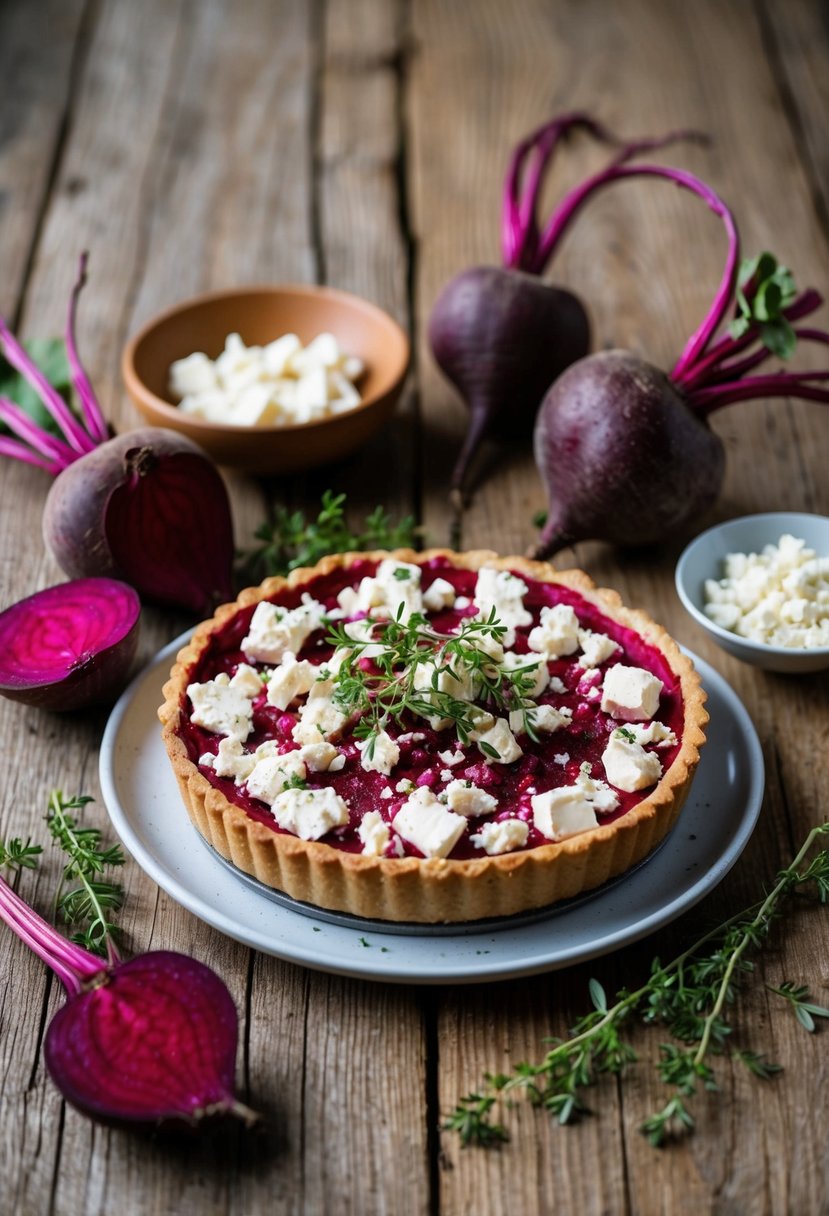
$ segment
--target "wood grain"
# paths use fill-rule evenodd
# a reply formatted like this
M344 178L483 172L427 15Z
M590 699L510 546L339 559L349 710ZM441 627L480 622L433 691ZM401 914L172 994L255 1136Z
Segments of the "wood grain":
M125 337L162 306L203 289L259 280L322 280L376 300L414 335L411 381L393 424L354 460L294 481L229 478L239 545L276 502L313 510L324 487L346 491L354 520L380 502L395 514L420 510L429 543L445 544L451 531L445 488L467 415L434 366L424 338L427 316L440 287L463 266L499 260L499 198L510 145L551 113L585 106L626 135L692 126L711 132L709 148L678 144L662 156L705 176L736 208L747 253L771 246L805 284L825 289L829 274L825 132L829 38L818 0L701 0L696 4L595 0L314 0L144 0L46 0L35 6L9 0L0 7L0 308L27 336L61 331L77 253L89 246L93 261L79 321L82 352L109 415L121 430L137 422L121 386L118 362ZM317 974L248 950L201 924L128 863L123 921L128 950L173 946L204 959L226 978L241 1015L239 1092L266 1117L257 1136L235 1129L179 1147L96 1127L64 1106L42 1067L42 1034L61 997L39 963L8 936L0 961L0 1210L13 1216L172 1213L294 1216L570 1212L642 1215L693 1211L747 1216L826 1213L829 1168L821 1122L828 1068L820 1037L808 1036L762 983L808 982L820 1004L829 1001L825 919L804 904L776 933L753 986L734 1013L734 1041L785 1065L783 1075L764 1086L727 1058L716 1062L721 1094L696 1097L697 1135L661 1154L649 1149L637 1127L666 1097L654 1069L660 1031L628 1027L641 1061L621 1086L606 1079L589 1094L593 1115L565 1130L521 1099L503 1115L513 1138L499 1153L463 1150L439 1122L487 1073L541 1057L546 1036L563 1034L586 1009L591 975L610 991L642 981L655 950L667 958L709 924L756 898L823 811L829 767L829 680L764 675L725 656L682 613L671 578L683 537L647 552L620 553L593 542L561 555L654 614L728 679L751 713L763 747L768 783L760 825L741 862L701 906L641 945L548 976L484 986L418 990ZM589 304L596 346L622 344L667 367L705 311L719 276L725 243L713 215L679 190L629 183L592 202L563 244L547 277L577 289ZM728 477L713 519L776 507L829 513L827 412L816 404L782 401L725 411L713 421L728 450ZM0 700L0 736L11 756L0 798L0 834L43 836L42 814L52 785L98 794L97 759L106 713L53 717ZM520 553L534 537L530 521L544 497L526 440L488 453L487 476L462 522L462 543ZM38 541L46 475L6 461L0 475L0 597L6 603L63 577ZM581 138L564 147L546 197L547 205L603 158ZM183 615L144 610L142 662L189 623ZM48 853L41 870L20 880L26 896L47 916L59 860ZM819 350L797 354L804 365L820 366ZM100 801L87 820L107 826Z
M497 210L508 148L547 114L565 108L590 107L618 129L642 132L688 126L713 133L709 150L678 146L664 156L707 177L737 209L746 251L773 245L806 282L826 282L827 250L797 138L779 95L779 75L767 58L767 36L751 12L741 5L631 5L521 5L514 22L497 5L478 7L474 27L462 38L459 6L425 3L415 7L417 46L411 104L423 398L429 457L438 448L443 462L423 505L427 526L440 528L447 512L442 488L466 417L429 358L422 324L440 287L462 266L497 260ZM698 1133L689 1146L655 1155L635 1129L664 1099L661 1083L643 1067L618 1096L601 1094L598 1117L575 1132L547 1131L543 1115L510 1114L514 1143L493 1160L445 1140L441 1190L445 1211L529 1209L549 1178L564 1180L571 1207L644 1213L670 1212L681 1194L683 1210L792 1211L793 1193L804 1210L819 1210L811 1159L804 1180L755 1168L769 1151L769 1129L780 1114L778 1091L758 1093L758 1084L727 1065L721 1070L725 1101L702 1100ZM565 243L549 277L577 289L590 304L597 346L623 345L667 366L704 312L720 273L724 244L715 220L695 200L664 188L630 185L593 202ZM752 900L820 815L816 781L825 780L826 681L819 677L796 682L761 675L727 659L684 617L667 576L679 551L680 541L655 552L622 556L598 544L579 545L572 557L595 577L651 611L733 681L755 719L768 760L769 782L763 825L742 863L703 908L660 937L660 954L694 937L695 926ZM805 403L749 404L714 421L727 446L729 467L724 496L713 518L776 507L826 512L828 499L820 462L829 440L824 412ZM445 1109L481 1081L469 1063L484 1054L489 1072L501 1068L506 1044L510 1059L540 1058L544 1030L527 1031L544 1002L549 980L521 984L525 1013L499 985L484 1004L463 991L444 1002L438 1038L452 1047L441 1059L440 1094ZM544 502L531 456L516 448L491 453L486 482L463 518L463 542L520 552L531 539L530 516ZM759 1023L774 1026L775 1050L761 1032L763 1049L792 1052L796 1076L815 1065L813 1043L797 1031L789 1012L760 998L736 1024L739 1041L752 1042ZM608 988L641 971L654 947L647 943L596 969ZM821 950L798 925L779 946L802 956L792 974L822 974ZM567 1023L556 1006L544 1018L547 1034L560 1034ZM567 169L577 175L587 162L579 148L566 148ZM819 1082L808 1081L807 1110L820 1107ZM580 1179L594 1180L598 1158L602 1185L579 1194ZM583 976L573 1007L584 1010L587 984ZM791 76L800 63L788 40ZM659 1035L642 1052L653 1059ZM785 192L772 184L783 173Z

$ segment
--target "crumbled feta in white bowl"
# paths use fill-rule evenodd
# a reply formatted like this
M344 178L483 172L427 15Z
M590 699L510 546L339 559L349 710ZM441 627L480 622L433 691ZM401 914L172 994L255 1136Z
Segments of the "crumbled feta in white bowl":
M676 568L676 589L684 607L724 650L741 660L766 670L787 673L806 673L829 669L829 517L793 512L773 512L732 519L701 534L683 551Z

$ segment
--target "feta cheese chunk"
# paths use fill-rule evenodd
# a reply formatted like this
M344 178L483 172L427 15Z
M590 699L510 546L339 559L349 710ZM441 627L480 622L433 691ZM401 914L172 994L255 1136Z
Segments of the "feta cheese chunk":
M214 363L203 353L198 352L175 362L171 368L171 389L175 395L182 396L212 391L217 388L218 382Z
M382 856L385 852L390 839L390 830L379 811L369 811L364 816L357 829L358 836L363 845L363 854L369 856Z
M456 700L470 702L474 700L479 690L479 684L473 671L455 657L451 662L451 666L445 661L439 665L439 659L430 659L417 665L414 676L414 687L417 691L429 694L426 699L434 702L435 698L431 695L435 692L445 693Z
M326 736L340 730L346 722L346 715L338 709L333 700L334 682L317 680L312 687L304 704L301 708L299 720L292 732L292 738L301 745L309 745L327 741Z
M272 806L278 795L288 786L292 779L304 781L307 775L307 768L298 750L294 750L286 753L265 755L258 759L247 778L247 789L251 795Z
M174 362L170 370L170 388L174 395L181 397L178 408L183 412L213 421L235 425L286 425L334 415L359 404L361 397L353 383L364 371L362 361L341 351L334 336L327 333L317 335L304 350L296 334L287 334L263 346L246 346L237 333L227 336L224 350L214 362L200 351Z
M498 803L498 799L484 790L465 780L456 779L450 781L445 790L447 805L454 811L467 817L474 817L489 814L496 810Z
M663 686L662 681L645 669L617 664L606 671L602 688L601 710L615 719L627 721L639 721L651 719L657 711Z
M677 745L677 739L675 733L657 719L644 726L634 723L626 725L625 730L633 735L634 740L642 746L653 744L660 748L667 748Z
M541 609L538 625L529 632L528 644L531 649L543 655L546 659L551 660L574 653L579 647L579 621L572 607L563 603L552 606L546 606Z
M582 789L577 786L568 786L534 795L531 799L534 826L547 839L557 841L598 826L598 821L593 807Z
M592 778L585 765L576 780L576 787L580 789L597 814L607 814L616 810L620 804L620 800L608 784L598 779Z
M464 753L458 750L446 750L438 753L438 757L441 762L449 768L454 767L463 762L465 758Z
M532 614L524 607L523 597L528 591L527 585L517 576L506 570L499 570L485 566L479 570L474 597L481 618L486 620L493 610L501 625L507 627L502 639L504 645L511 646L515 643L516 628L532 624Z
M444 858L449 855L466 828L467 822L465 817L447 809L432 793L427 787L420 787L413 793L396 814L392 822L393 829L405 840L412 844L427 858Z
M515 738L506 719L501 718L496 720L491 728L479 734L477 740L478 747L482 754L503 764L509 764L520 758L523 752Z
M470 836L471 843L482 849L489 855L498 855L521 848L526 844L529 832L529 824L522 820L513 818L494 822L490 822L482 825L479 833Z
M216 755L206 754L200 757L199 764L212 769L217 776L231 778L237 785L245 781L257 763L257 757L255 753L245 752L238 738L226 737L220 740Z
M398 745L385 730L381 730L373 738L373 747L369 749L369 741L364 744L361 750L361 767L366 771L375 771L388 776L400 759L400 750Z
M257 674L248 665L242 664L232 678L222 671L211 681L191 683L186 690L192 706L191 719L195 724L213 733L244 741L252 728L252 698L262 690L263 685Z
M659 780L662 774L662 766L659 757L654 753L649 753L637 742L625 737L627 733L625 728L614 730L602 756L602 761L607 779L611 785L626 792L632 792L649 787Z
M417 565L385 558L379 565L374 578L366 577L362 579L357 589L345 588L338 594L338 605L350 616L361 612L370 613L375 617L397 617L399 612L401 622L406 622L413 613L420 613L423 609L423 600L420 586L421 570Z
M572 720L572 709L565 707L558 708L547 704L539 706L531 704L523 710L510 711L509 724L511 730L517 734L525 732L525 714L532 728L537 732L552 733L571 724Z
M342 768L342 764L337 765L337 760L345 761L345 757L340 754L335 746L327 742L321 740L302 746L297 752L309 771L314 772L337 771L337 768Z
M595 668L604 662L620 649L619 645L609 636L586 629L580 629L578 636L582 654L577 661L579 666L589 669Z
M290 651L286 651L279 665L273 671L267 685L267 702L280 710L285 710L296 697L309 692L319 675L319 669L307 660L297 661L295 655Z
M423 594L423 606L427 611L435 613L447 608L451 608L455 604L456 595L454 587L448 580L439 577L434 580Z
M280 827L304 840L317 840L334 828L349 823L349 811L346 803L330 786L320 789L286 789L276 797L271 808L277 823Z
M761 553L731 553L724 560L724 578L705 580L705 613L715 624L757 642L792 649L807 649L829 646L829 556L818 557L815 551L806 547L805 541L784 533L777 545L767 544Z
M296 655L313 632L320 627L325 611L322 605L305 594L301 605L293 609L286 609L265 601L260 602L253 613L248 633L241 643L241 649L249 660L265 663L279 663L288 651Z

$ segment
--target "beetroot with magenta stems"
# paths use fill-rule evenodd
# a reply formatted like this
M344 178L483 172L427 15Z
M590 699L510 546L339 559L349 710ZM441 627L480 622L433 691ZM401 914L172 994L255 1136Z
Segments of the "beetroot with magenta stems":
M456 502L462 498L472 461L485 437L512 438L530 434L541 399L558 374L590 350L590 324L583 304L574 293L544 282L542 277L557 248L560 235L556 209L542 232L536 217L542 188L561 140L570 130L583 129L596 139L617 148L612 164L622 164L637 154L683 138L702 138L692 132L678 131L657 139L622 142L586 113L570 113L545 124L520 143L512 155L504 188L502 219L502 266L477 266L461 272L446 285L434 305L429 319L428 338L435 360L459 392L470 412L466 435L452 475L451 488Z
M813 289L797 293L791 274L767 253L741 265L739 234L732 212L708 185L685 171L654 165L616 165L586 181L562 202L557 219L559 236L591 194L613 182L639 176L663 178L699 196L723 221L729 240L724 274L710 309L669 375L629 351L608 351L588 356L569 367L550 389L539 408L534 437L536 461L548 494L549 509L535 557L548 557L577 541L595 539L631 547L663 540L711 507L720 493L726 463L723 443L708 424L712 412L739 400L785 396L829 402L829 371L751 374L773 356L788 358L799 341L829 344L829 333L796 324L823 302ZM736 316L719 332L732 308Z
M102 577L70 581L41 591L0 612L0 696L52 711L76 710L112 701L126 683L137 649L140 619L140 599L133 588L122 582Z
M224 482L212 461L196 444L175 432L159 428L146 428L112 438L93 390L78 357L74 334L77 299L85 280L86 259L84 255L70 302L66 336L66 348L81 418L77 417L32 361L0 317L0 349L10 364L34 387L60 432L60 437L39 426L15 402L0 396L0 418L13 436L0 436L0 453L48 470L55 478L44 512L44 540L60 566L69 577L102 576L120 579L132 585L144 599L206 615L219 601L232 599L233 531L230 504Z
M223 981L206 966L190 957L170 951L153 951L123 962L110 940L108 961L67 940L37 914L0 877L0 919L53 970L65 989L68 1001L55 1015L46 1033L44 1051L48 1072L67 1101L87 1116L112 1125L153 1129L197 1126L212 1116L231 1115L251 1124L258 1117L234 1096L234 1080L238 1027L235 1005Z

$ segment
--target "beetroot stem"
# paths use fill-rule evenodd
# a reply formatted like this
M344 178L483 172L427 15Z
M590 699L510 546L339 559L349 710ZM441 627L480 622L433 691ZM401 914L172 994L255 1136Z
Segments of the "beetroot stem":
M60 469L75 458L73 451L67 444L50 434L32 420L30 416L14 402L5 397L0 397L0 420L22 440L41 455L53 458Z
M673 375L671 380L687 391L706 383L712 370L718 369L724 360L731 358L752 346L759 336L759 325L754 324L739 338L733 338L727 333L722 335L703 358L698 360L694 367L687 368L681 379ZM782 316L791 322L806 316L815 311L823 302L822 296L813 289L807 289L790 305L782 310Z
M593 194L613 182L624 178L645 177L661 177L697 195L722 219L728 238L728 250L725 268L714 300L703 322L689 340L671 375L673 380L704 351L711 337L720 324L733 297L739 268L740 242L736 222L731 211L721 198L702 180L685 170L651 164L632 166L617 163L592 177L570 192L557 207L543 235L539 251L539 260L546 263L578 211Z
M97 442L106 442L110 437L108 427L102 413L95 393L79 358L75 338L75 320L79 295L86 283L86 271L88 255L85 251L80 258L78 276L70 297L65 337L66 351L72 374L74 388L77 392L88 433Z
M819 388L816 383L829 380L829 372L792 374L782 373L768 376L748 377L738 381L696 390L688 399L690 405L706 416L727 405L743 400L777 397L790 397L813 400L829 404L829 389Z
M70 447L81 455L93 450L97 445L73 416L66 404L15 338L2 317L0 317L0 345L7 360L32 386L38 393L44 405L60 428Z
M4 879L0 876L0 917L19 938L53 970L60 980L69 995L75 995L82 990L82 981L100 973L106 969L102 961L81 947L68 941L34 911L18 896Z
M61 472L61 467L55 463L44 460L38 456L26 445L17 440L0 436L0 455L5 455L17 460L42 468L54 476Z
M511 158L505 182L502 213L502 258L504 267L531 271L538 237L536 210L544 177L551 163L561 138L574 127L582 127L604 142L619 143L617 139L587 114L581 111L562 115L540 127L517 145ZM521 186L528 155L534 151L535 155L527 182Z
M688 129L670 132L663 136L624 141L586 113L576 112L564 115L541 127L518 144L512 156L505 183L502 216L502 259L505 267L541 275L550 261L567 221L555 237L548 242L548 235L557 215L570 196L554 211L542 239L539 235L537 211L543 181L561 138L575 127L586 129L597 141L617 146L618 151L611 161L609 169L618 167L637 155L660 148L680 140L708 141L703 133ZM522 183L527 158L533 150L535 155L526 183Z
M708 373L703 380L696 379L685 388L690 390L689 395L695 395L698 389L736 383L748 372L753 370L774 357L774 352L765 346L742 359L731 363L721 362ZM816 342L829 345L829 334L819 330L801 327L794 327L793 331L798 340ZM793 374L808 375L806 372Z

